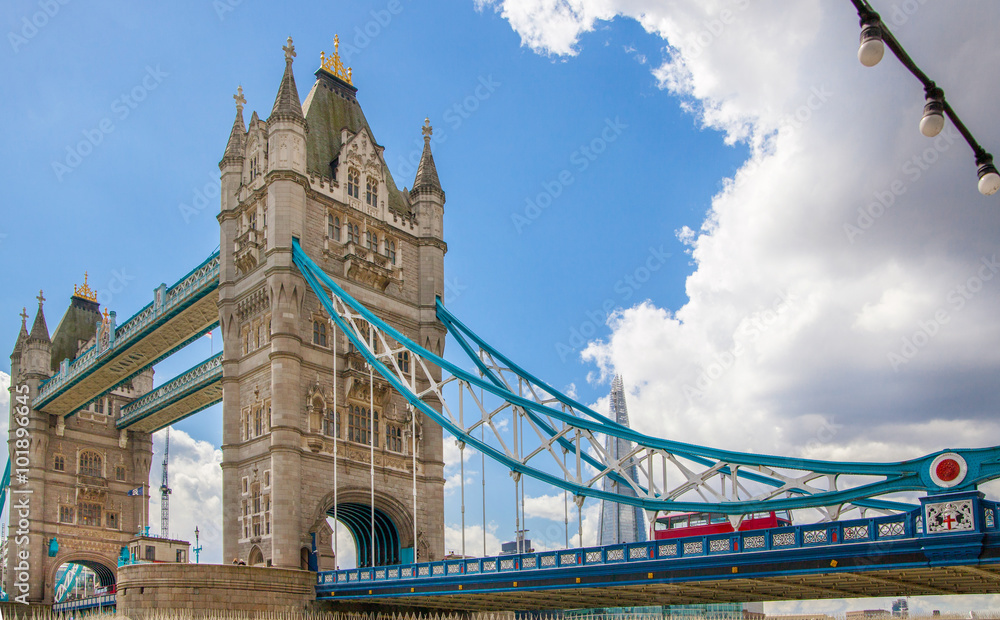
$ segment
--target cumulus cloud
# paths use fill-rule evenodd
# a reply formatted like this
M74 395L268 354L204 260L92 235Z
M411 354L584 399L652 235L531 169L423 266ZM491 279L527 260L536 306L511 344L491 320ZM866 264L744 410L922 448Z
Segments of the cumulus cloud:
M978 195L972 152L950 124L936 140L923 137L917 129L923 103L923 89L890 54L874 69L857 62L858 19L849 3L724 0L478 0L506 18L526 46L542 54L567 57L585 53L599 22L631 18L664 42L662 59L650 61L653 78L705 127L750 147L750 158L712 199L700 229L681 228L677 238L688 247L694 268L686 283L687 303L672 309L647 302L616 310L608 319L608 334L588 345L581 356L595 368L591 378L600 382L619 372L625 377L633 426L646 433L715 447L827 459L898 460L952 447L980 447L1000 444L995 379L1000 368L1000 265L997 261L1000 221L997 198ZM998 148L1000 127L993 121L1000 83L981 77L1000 62L993 25L1000 19L1000 5L882 4L883 18L931 77L936 78L980 142Z
M687 303L675 310L644 303L612 313L607 337L590 343L582 357L596 366L595 381L620 373L637 389L629 395L633 426L652 434L727 448L834 458L907 458L945 447L995 445L1000 433L991 413L1000 401L991 383L1000 367L1000 326L993 311L1000 299L996 254L1000 216L995 199L978 195L970 151L951 127L933 141L920 135L916 127L923 101L921 87L890 57L871 70L856 61L857 20L849 4L749 2L505 0L479 3L497 10L535 51L558 56L585 53L588 33L602 20L633 18L664 41L664 55L652 75L706 126L751 146L751 157L711 201L701 230L681 229L677 236L690 247L695 270L686 282ZM919 51L929 73L947 80L948 92L982 142L997 144L1000 132L989 120L1000 86L977 77L1000 58L981 8L924 5L913 15L885 11L903 44ZM1000 6L984 9L1000 18Z
M216 563L222 562L222 488L221 451L207 442L194 439L183 431L172 429L170 435L169 483L172 490L170 497L170 533L172 537L191 541L193 547L195 526L199 529L201 544L203 548L200 561ZM153 435L153 466L150 473L150 512L151 532L159 534L160 500L159 487L165 431L161 431Z
M476 557L483 555L484 530L481 524L467 525L465 529L465 543L466 555ZM445 543L446 553L462 554L462 528L460 523L447 523L445 527ZM501 542L497 535L498 526L496 522L490 521L487 526L485 531L486 551L485 555L498 555L501 548Z

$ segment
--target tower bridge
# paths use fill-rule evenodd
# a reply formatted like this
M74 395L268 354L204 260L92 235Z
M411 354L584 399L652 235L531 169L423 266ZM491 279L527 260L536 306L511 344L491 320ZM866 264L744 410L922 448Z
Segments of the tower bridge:
M49 337L41 295L30 332L26 312L11 360L12 387L26 402L12 400L10 493L32 496L26 539L13 547L35 558L27 585L30 601L51 602L56 570L66 562L92 566L109 587L130 570L136 575L120 595L133 606L181 596L155 580L156 571L119 566L120 549L148 519L148 489L152 433L221 401L223 421L223 557L244 557L253 567L308 571L308 590L329 603L481 609L502 593L511 608L718 601L1000 591L1000 543L995 504L977 491L979 485L1000 476L1000 448L946 450L901 463L831 462L725 451L641 434L561 393L488 343L443 305L444 195L430 148L431 126L425 122L423 151L412 189L398 188L356 97L357 89L336 52L323 58L305 102L300 102L292 67L296 52L290 38L284 48L285 66L269 118L244 120L242 87L235 96L236 116L221 159L220 249L172 285L157 287L149 304L119 326L114 312L102 311L86 282L75 291L56 331ZM726 514L732 534L460 561L444 558L443 431L509 469L516 480L525 475L573 495L579 508L587 497L630 506L637 519L663 510ZM217 326L222 333L223 351L154 388L152 366ZM778 510L813 510L821 522L759 532L738 531L743 515ZM329 516L357 540L358 570L336 571L337 542ZM229 575L266 588L270 578L249 570ZM459 347L460 364L443 359L446 336ZM27 457L18 452L19 427L32 438ZM142 600L124 591L137 588L152 593ZM18 592L11 570L4 590ZM290 593L297 577L281 573ZM921 494L920 506L899 499Z

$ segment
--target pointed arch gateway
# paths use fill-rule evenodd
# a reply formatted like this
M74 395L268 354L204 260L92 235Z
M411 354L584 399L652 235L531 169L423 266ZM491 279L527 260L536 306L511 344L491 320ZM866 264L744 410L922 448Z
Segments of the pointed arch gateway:
M402 564L403 550L413 546L413 521L411 512L398 498L376 491L373 529L369 489L356 488L339 490L338 504L335 512L332 491L321 501L314 519L313 533L318 531L329 517L336 517L342 526L347 527L355 542L357 567ZM374 564L372 560L372 548L373 534L375 550Z

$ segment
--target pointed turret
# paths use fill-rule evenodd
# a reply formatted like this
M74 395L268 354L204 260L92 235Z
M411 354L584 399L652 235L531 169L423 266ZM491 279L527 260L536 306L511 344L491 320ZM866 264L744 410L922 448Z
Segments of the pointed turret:
M28 315L24 307L21 314L22 324L14 348L10 356L11 365L10 366L11 370L10 374L12 382L16 382L20 376L20 372L22 353L26 342L29 336L26 326L26 320Z
M38 308L32 328L29 335L29 340L38 342L51 343L43 310L43 303L45 299L41 290L38 297Z
M26 320L28 316L25 308L23 308L21 313L22 323L19 334L15 343L14 349L11 355L12 360L15 356L19 357L24 343L29 336L26 326Z
M430 146L432 132L432 128L429 122L429 118L425 118L425 124L422 129L424 141L424 145L421 157L416 174L413 190L423 189L425 188L443 193L440 183Z
M286 46L282 48L285 53L286 66L272 110L269 121L278 120L296 120L304 122L304 117L294 78L292 67L293 59L296 55L291 37L288 37Z
M237 94L233 96L237 109L236 116L220 167L223 167L230 159L234 160L242 160L244 156L244 149L246 130L243 118L243 108L246 102L243 92L242 86L239 86Z
M21 352L19 368L19 372L23 371L27 379L44 380L50 376L51 344L43 310L44 296L40 290L38 297L38 308L32 328L21 344Z

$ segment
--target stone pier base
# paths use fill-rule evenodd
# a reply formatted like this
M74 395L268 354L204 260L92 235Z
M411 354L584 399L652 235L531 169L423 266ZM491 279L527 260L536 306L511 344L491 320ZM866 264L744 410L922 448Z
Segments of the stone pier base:
M157 563L119 567L117 593L117 612L133 618L140 618L148 613L178 610L192 611L195 617L201 611L301 611L315 609L315 574L309 571L229 565Z

